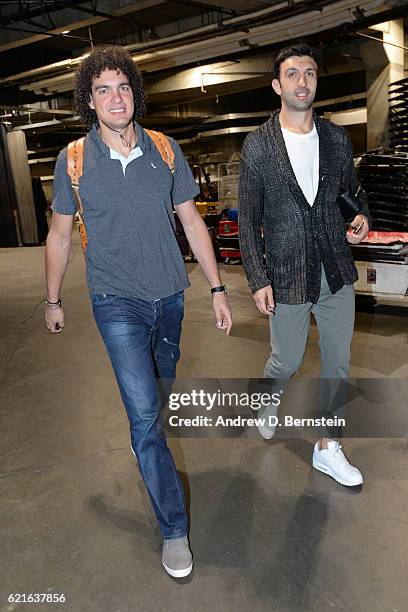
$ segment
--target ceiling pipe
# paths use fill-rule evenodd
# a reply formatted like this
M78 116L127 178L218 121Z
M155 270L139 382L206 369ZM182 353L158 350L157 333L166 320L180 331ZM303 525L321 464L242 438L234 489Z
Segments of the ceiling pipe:
M61 35L63 31L68 30L72 32L79 29L83 29L89 26L99 23L107 21L108 18L96 16L92 16L92 17L75 22L67 23L63 26L45 32L32 34L32 36L19 39L0 44L0 53L12 49L45 40L51 35ZM166 0L138 0L137 4L127 5L113 12L114 17L119 18L125 17L130 13L137 12L164 4Z
M218 24L213 24L163 39L149 43L141 43L131 44L124 47L130 52L140 50L145 51L142 55L134 58L139 63L143 57L166 53L171 54L180 49L189 50L197 45L209 45L210 40L199 41L175 48L158 50L159 47L171 45L185 38L191 38L212 32L216 38L227 40L234 38L242 39L242 32L235 32L219 36L220 28L234 26L281 11L284 7L289 8L286 1L269 8L226 20ZM76 68L90 53L86 53L77 58L65 60L8 76L0 79L0 85L4 85L52 72L59 72ZM327 5L321 12L318 7L307 9L307 12L316 11L328 18L332 12L345 11L347 21L353 21L353 15L348 12L355 8L355 0L339 0ZM384 4L382 0L360 0L359 6L365 10L372 10ZM277 23L284 23L292 19L304 21L304 14L294 17L287 17ZM303 0L294 0L293 6L302 5ZM254 33L260 28L270 27L271 23L266 26L257 26L253 29ZM149 49L156 50L153 54L145 50ZM247 39L251 32L245 32L245 36Z
M221 26L227 26L237 23L237 20L242 18L232 18L216 24L212 24L162 39L158 41L153 41L146 43L137 43L126 45L124 48L130 52L138 50L144 50L170 44L174 44L174 42L193 37L202 34L206 34L212 31L219 35ZM67 69L74 67L89 55L89 52L74 59L64 60L30 70L19 73L0 79L0 85L11 82L21 80L27 77L31 77L56 70ZM284 6L288 6L286 2L261 11L256 11L245 16L246 19L258 18L262 14L275 12ZM294 0L296 5L304 1L302 0Z
M306 18L302 15L290 18L277 23L258 27L246 34L246 38L251 45L268 45L290 39L315 33L347 23L350 18L350 10L355 4L355 0L343 0L328 7L322 15L322 19L318 21L311 15ZM188 45L132 56L142 70L146 72L178 66L184 63L191 63L191 54L195 51L195 59L203 61L212 57L219 57L226 53L230 54L242 52L241 33L234 32L211 41L201 41ZM31 90L43 94L51 94L60 93L72 90L74 73L70 72L66 74L52 77L20 86L20 89ZM364 6L365 12L374 11L383 4L382 0L360 0L360 6ZM204 50L200 55L199 50ZM77 62L81 59L77 58Z

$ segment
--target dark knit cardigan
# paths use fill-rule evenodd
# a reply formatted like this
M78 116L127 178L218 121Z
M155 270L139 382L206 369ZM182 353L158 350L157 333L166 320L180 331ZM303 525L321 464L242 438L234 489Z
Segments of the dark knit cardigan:
M279 111L275 111L267 122L246 137L241 154L239 194L239 233L243 264L251 291L255 292L265 286L272 285L276 303L299 304L309 301L315 303L319 299L321 276L321 263L323 263L329 286L333 295L345 284L352 284L359 278L345 234L345 223L336 201L338 194L348 188L353 194L357 191L358 183L354 167L352 147L347 130L315 115L314 119L319 138L319 178L318 191L313 206L309 205L296 179L287 152L279 121ZM359 198L363 207L361 213L368 215L365 192L360 191ZM262 228L265 242L266 266L263 257Z

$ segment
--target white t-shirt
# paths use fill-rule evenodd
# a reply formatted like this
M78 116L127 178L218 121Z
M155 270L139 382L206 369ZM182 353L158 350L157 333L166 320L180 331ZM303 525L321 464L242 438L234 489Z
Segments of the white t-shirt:
M114 149L110 148L110 159L117 159L121 161L123 172L125 176L126 167L130 162L139 157L143 155L143 152L139 146L135 146L130 152L128 158L118 153Z
M319 139L315 124L312 131L306 134L301 134L293 132L282 127L282 132L290 161L298 183L301 188L306 199L312 207L318 190L319 174Z

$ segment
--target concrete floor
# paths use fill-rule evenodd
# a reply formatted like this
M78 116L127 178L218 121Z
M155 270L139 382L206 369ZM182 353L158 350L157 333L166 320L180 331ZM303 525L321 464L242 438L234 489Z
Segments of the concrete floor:
M127 423L110 366L92 319L84 278L84 265L77 239L64 287L63 296L67 322L63 335L51 337L43 326L43 248L1 249L0 358L1 373L0 446L0 611L61 609L76 612L130 612L134 611L205 612L336 610L404 612L407 608L408 524L408 449L406 439L348 440L345 445L350 460L361 468L366 478L362 491L349 490L310 468L311 445L304 440L171 438L169 442L189 494L191 515L191 543L195 558L195 570L190 578L177 582L168 577L161 568L159 532L129 446ZM223 280L228 284L235 321L234 333L228 338L214 328L207 289L197 265L189 264L192 287L187 293L181 359L178 371L179 377L259 377L268 352L268 322L253 307L240 266L222 267ZM407 377L406 317L391 310L382 314L358 313L352 356L352 377ZM8 604L8 593L65 593L66 604ZM302 375L318 375L319 369L316 328L312 328Z

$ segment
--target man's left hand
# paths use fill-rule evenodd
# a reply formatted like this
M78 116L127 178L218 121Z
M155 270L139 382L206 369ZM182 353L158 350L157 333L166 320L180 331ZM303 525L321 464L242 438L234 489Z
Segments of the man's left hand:
M215 313L216 319L216 327L219 329L225 329L228 336L232 327L232 317L230 307L226 296L224 292L217 292L213 294L213 308Z
M359 213L351 222L346 234L347 241L351 244L358 244L368 235L369 227L368 221L367 217Z

